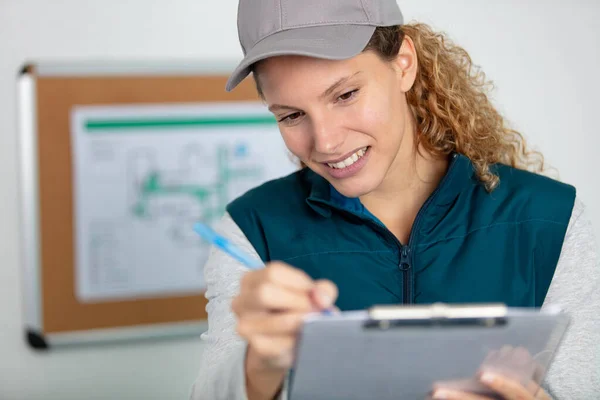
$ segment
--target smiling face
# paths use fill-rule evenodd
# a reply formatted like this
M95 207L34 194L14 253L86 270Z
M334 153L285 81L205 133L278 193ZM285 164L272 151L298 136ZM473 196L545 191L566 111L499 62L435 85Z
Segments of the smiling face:
M341 193L349 197L360 197L377 190L387 180L392 179L402 172L402 158L411 156L414 146L414 122L404 94L412 87L416 70L416 58L411 54L412 48L410 44L403 47L397 58L388 63L369 50L347 60L337 61L297 56L273 57L261 62L257 67L256 72L264 99L279 122L280 131L288 149L311 169L326 179Z

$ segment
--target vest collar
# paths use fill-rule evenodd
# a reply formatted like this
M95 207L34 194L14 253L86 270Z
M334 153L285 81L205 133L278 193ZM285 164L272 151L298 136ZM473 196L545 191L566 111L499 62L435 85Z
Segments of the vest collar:
M478 184L471 161L464 155L457 153L453 153L450 157L450 161L448 170L446 174L442 179L438 187L430 197L430 201L426 204L429 216L428 220L443 216L451 205L455 203L457 198L462 191L474 185ZM309 188L306 200L307 204L316 212L320 215L327 218L331 217L332 209L339 208L331 196L332 188L329 182L324 178L306 167L305 175L305 179Z
M305 178L309 188L309 194L306 200L307 204L316 212L322 216L328 218L331 216L331 210L333 206L331 199L331 185L327 180L314 172L307 167L305 167Z

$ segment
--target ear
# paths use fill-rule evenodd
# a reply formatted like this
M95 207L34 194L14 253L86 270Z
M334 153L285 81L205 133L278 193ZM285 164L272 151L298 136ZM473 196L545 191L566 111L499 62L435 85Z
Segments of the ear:
M418 60L413 40L409 36L405 36L398 54L393 61L394 66L398 73L398 77L400 85L400 89L404 92L408 92L412 87L415 81L418 68Z

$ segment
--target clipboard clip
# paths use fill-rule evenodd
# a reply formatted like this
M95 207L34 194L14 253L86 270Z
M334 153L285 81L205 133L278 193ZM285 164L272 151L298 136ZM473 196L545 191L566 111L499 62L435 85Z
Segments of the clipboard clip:
M425 326L459 326L496 327L507 323L508 307L502 303L479 304L457 304L435 303L430 305L374 306L368 310L369 317L365 324L365 328L387 329L396 327Z

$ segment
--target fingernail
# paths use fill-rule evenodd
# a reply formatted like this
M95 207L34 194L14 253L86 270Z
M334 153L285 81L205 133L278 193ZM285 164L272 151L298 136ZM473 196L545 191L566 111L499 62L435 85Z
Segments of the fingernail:
M450 399L450 394L448 391L441 389L440 390L436 390L433 395L433 399Z
M481 381L488 384L493 384L496 378L493 374L489 373L483 373L480 378Z
M333 304L333 299L326 293L320 290L317 290L316 294L318 299L318 301L322 307L329 307Z

